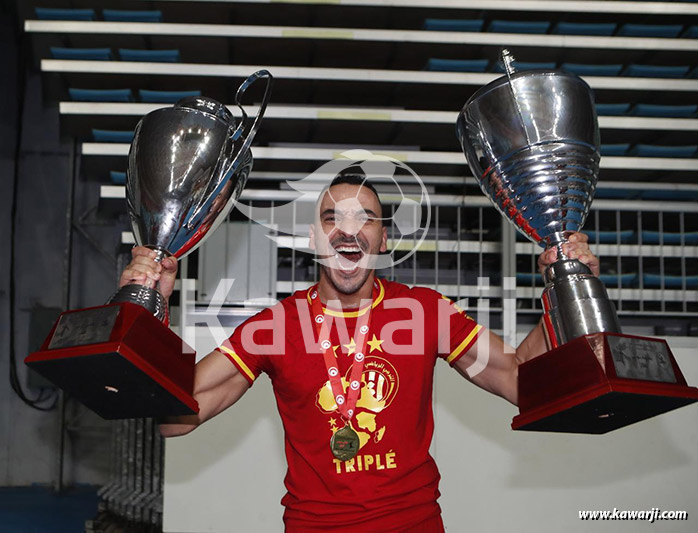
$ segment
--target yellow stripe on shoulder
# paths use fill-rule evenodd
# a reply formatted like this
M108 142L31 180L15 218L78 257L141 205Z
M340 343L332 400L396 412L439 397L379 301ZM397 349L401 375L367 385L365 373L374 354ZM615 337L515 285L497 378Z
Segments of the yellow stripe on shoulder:
M470 344L482 329L482 325L476 325L473 329L452 353L447 357L446 362L450 363L462 353Z
M256 378L255 376L249 368L235 352L231 349L225 346L219 346L218 349L231 357L238 365L248 377L253 382Z

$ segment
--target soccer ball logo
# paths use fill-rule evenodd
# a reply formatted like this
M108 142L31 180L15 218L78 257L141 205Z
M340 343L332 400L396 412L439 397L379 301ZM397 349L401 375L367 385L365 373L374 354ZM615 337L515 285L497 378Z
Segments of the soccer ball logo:
M254 221L273 229L293 230L293 248L302 251L309 251L307 239L310 225L315 221L317 205L320 193L325 191L335 177L348 169L356 169L357 174L366 175L366 180L378 188L383 211L382 222L387 229L388 243L388 252L384 254L365 254L360 263L376 269L385 269L399 264L413 256L425 240L431 217L431 207L427 190L419 176L406 164L394 158L364 150L351 150L340 153L337 158L325 164L310 175L300 180L287 182L299 194L294 200L286 204L269 208L259 208L238 203L237 208ZM335 210L354 213L362 211L358 198L346 198L336 203ZM354 216L354 223L350 229L341 225L345 222L337 222L337 228L351 235L356 235L361 230L362 222ZM327 258L315 257L317 262L331 266ZM284 237L271 237L278 242Z

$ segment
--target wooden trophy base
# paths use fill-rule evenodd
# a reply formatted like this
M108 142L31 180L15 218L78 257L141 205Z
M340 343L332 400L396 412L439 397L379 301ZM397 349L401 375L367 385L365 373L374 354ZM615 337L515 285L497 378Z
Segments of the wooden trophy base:
M519 430L594 434L602 434L698 401L698 388L688 386L665 340L610 333L599 333L580 337L519 366L519 414L512 420L512 429Z
M39 351L31 354L25 360L26 364L105 419L117 419L182 415L198 413L198 404L192 396L195 360L195 353L178 336L141 306L131 303L118 303L104 306L65 312L60 317Z

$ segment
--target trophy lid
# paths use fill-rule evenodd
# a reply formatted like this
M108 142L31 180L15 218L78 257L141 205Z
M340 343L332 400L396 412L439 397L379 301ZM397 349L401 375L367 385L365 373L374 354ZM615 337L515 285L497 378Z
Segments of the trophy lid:
M549 246L563 240L567 234L582 228L596 187L599 165L599 133L592 91L586 83L576 75L556 70L535 70L512 72L508 70L507 74L482 87L466 103L457 119L457 133L472 172L482 189L501 213L509 219L521 233L542 246Z

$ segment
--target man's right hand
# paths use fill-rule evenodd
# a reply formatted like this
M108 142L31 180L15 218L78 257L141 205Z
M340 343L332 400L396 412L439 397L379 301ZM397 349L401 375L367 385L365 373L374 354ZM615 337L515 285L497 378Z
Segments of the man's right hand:
M177 260L173 257L167 257L159 264L155 262L156 252L143 246L133 247L132 254L132 261L127 265L122 274L119 283L119 288L131 284L138 284L153 287L158 281L160 282L159 291L168 300L173 291L177 272Z

